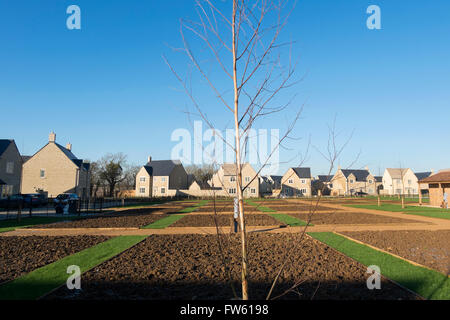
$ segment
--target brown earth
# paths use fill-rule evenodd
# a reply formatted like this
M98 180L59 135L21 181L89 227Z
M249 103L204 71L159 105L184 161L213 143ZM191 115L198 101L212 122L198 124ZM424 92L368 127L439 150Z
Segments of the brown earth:
M161 300L176 299L229 299L234 297L230 283L234 284L238 296L241 288L238 283L240 278L239 235L222 236L224 255L220 254L216 235L152 235L142 242L112 259L85 273L82 278L82 291L74 292L69 290L64 286L49 295L45 299L93 299L97 300L126 299L157 299ZM299 235L275 234L249 234L249 290L251 299L265 299L275 274L288 258L289 262L281 276L272 297L280 295L295 283L301 283L297 290L282 297L284 299L352 299L360 300L375 299L418 299L416 296L383 278L381 290L368 290L366 284L367 277L366 267L318 242L305 236L289 259L284 253L292 247L292 240L300 241ZM228 259L224 262L221 257Z
M35 236L27 237L0 237L0 283L14 279L33 270L90 247L107 240L110 237L100 236L61 236L57 237Z
M422 223L419 221L389 217L374 214L355 212L349 212L339 211L334 213L317 213L310 215L312 216L311 223L316 225L325 224L393 224L416 223ZM289 215L301 219L299 220L307 221L309 214L289 214Z
M187 215L170 226L171 227L212 227L216 226L216 221L219 226L232 226L233 215ZM268 215L260 214L254 214L245 216L246 226L271 226L280 225L280 222Z
M440 230L438 231L405 231L351 232L342 232L342 234L384 250L420 264L434 269L448 275L450 274L450 230Z
M147 225L152 223L167 216L167 215L162 212L175 211L179 210L167 209L164 210L156 208L146 208L142 209L137 209L122 211L115 213L111 213L99 215L96 215L92 217L81 218L76 220L60 222L42 225L33 226L32 229L39 228L109 228L132 227L138 227Z

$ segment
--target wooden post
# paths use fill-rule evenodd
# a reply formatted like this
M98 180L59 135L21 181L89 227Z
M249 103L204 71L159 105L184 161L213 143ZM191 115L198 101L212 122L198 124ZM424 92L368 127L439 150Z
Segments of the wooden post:
M421 189L421 185L419 181L418 186L419 200L419 204L421 207L422 203L422 198Z

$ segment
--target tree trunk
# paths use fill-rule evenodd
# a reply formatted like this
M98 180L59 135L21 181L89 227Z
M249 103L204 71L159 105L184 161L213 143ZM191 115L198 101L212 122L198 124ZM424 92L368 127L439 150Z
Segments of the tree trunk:
M235 29L237 0L233 0L232 34L232 41L233 63L233 75L234 97L234 111L236 151L236 161L237 177L236 181L239 205L239 214L241 237L242 263L241 277L242 285L242 300L248 300L247 262L247 256L246 235L244 213L243 193L242 186L241 158L240 155L240 134L239 129L238 108L239 100L237 82L237 69L236 38Z

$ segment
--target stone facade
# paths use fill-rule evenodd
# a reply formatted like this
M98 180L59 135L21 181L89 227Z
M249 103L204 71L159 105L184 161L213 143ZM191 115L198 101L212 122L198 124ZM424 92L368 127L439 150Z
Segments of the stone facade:
M20 189L22 170L22 159L14 140L0 140L0 199L11 195L20 193Z
M76 193L79 197L84 198L89 197L90 184L89 171L89 164L80 159L76 158L71 151L71 144L64 147L56 143L56 135L52 132L49 137L49 142L42 148L23 164L21 193L35 193L39 191L47 193L48 197L55 197L62 193Z
M310 168L289 168L283 176L281 180L281 194L288 197L302 197L300 196L309 197L312 195L311 181L312 179L311 175Z
M221 188L221 190L216 190L215 192L216 196L227 197L237 197L236 170L236 164L227 163L222 165L220 169L215 173L209 183L212 187L217 188ZM244 191L244 198L250 198L259 197L260 192L259 187L260 183L260 179L256 172L253 168L249 163L243 163L242 166L242 182L244 187L247 186Z
M371 195L377 195L377 183L374 176L369 172L368 167L364 170L354 169L343 169L339 168L331 180L331 186L332 184L331 193L332 196L346 196L355 194L357 192L364 192Z

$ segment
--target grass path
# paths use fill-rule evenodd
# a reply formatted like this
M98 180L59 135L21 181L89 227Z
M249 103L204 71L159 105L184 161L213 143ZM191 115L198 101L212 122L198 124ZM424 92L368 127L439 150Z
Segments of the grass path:
M361 244L334 233L328 232L310 232L309 235L361 263L367 266L376 265L380 267L382 275L415 292L427 299L438 300L446 300L450 299L450 282L449 277L437 271L411 264L410 262L404 260Z
M291 216L286 214L268 214L279 221L284 223L290 226L306 226L307 224L306 222L302 220ZM313 226L314 225L310 223L309 226Z
M277 211L268 207L262 206L260 204L256 203L251 200L247 199L245 199L244 202L255 207L260 211L265 212L277 212Z
M183 214L173 214L159 220L151 224L141 227L141 229L163 229L170 226L172 224L181 219L186 215ZM193 206L185 208L179 211L179 213L189 213L193 212L199 208L200 207L207 204L210 201L206 200L202 200Z
M12 231L21 228L30 227L36 225L42 224L46 224L63 221L68 220L74 220L79 218L77 217L72 216L68 217L23 217L19 223L16 219L12 219L4 220L0 221L0 233L5 232Z
M120 236L108 240L92 247L79 252L37 269L12 281L0 286L0 300L34 300L65 284L70 274L67 274L67 267L71 265L76 265L80 267L81 273L85 272L124 251L146 238L145 236Z
M450 209L432 208L428 207L412 206L407 206L404 208L401 207L401 205L393 204L381 204L381 206L375 204L371 205L344 205L347 207L359 208L385 211L396 212L412 215L416 215L435 218L446 219L450 219Z

